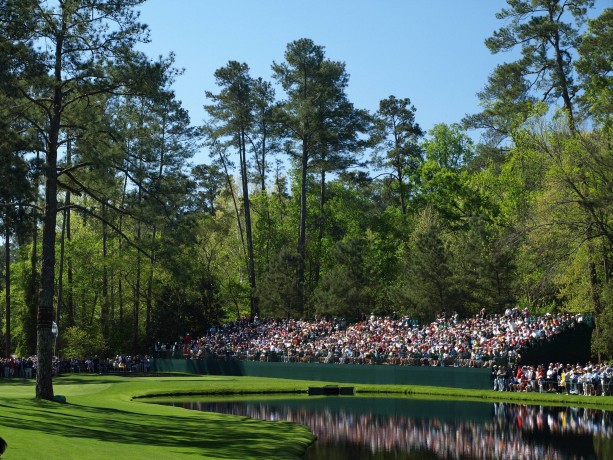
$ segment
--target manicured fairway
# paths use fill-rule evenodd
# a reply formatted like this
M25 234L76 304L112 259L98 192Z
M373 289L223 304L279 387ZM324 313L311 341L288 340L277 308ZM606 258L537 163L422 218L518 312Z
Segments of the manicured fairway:
M239 417L211 414L139 402L131 397L151 393L199 393L208 391L221 392L230 387L236 378L208 377L132 377L71 375L54 380L55 395L66 395L67 403L63 404L34 400L34 383L30 381L0 379L0 434L9 444L2 460L23 459L167 459L181 458L258 459L265 458L286 459L299 458L313 438L307 427L283 422L266 422ZM275 390L274 382L267 379L251 379L242 389L251 388L255 391ZM278 391L290 391L304 387L304 383L292 386L283 381Z
M307 427L283 422L268 422L239 417L185 410L181 408L144 403L149 396L183 396L209 394L286 393L304 392L309 386L321 386L327 383L250 377L198 376L189 375L154 377L94 375L79 374L62 376L54 380L55 393L68 398L65 404L34 400L34 381L0 379L0 434L8 443L9 447L2 460L23 459L169 459L189 457L219 459L299 459L314 438ZM578 405L613 410L613 397L592 397L531 393L499 393L492 391L406 386L354 385L358 394L406 394L422 398L472 399L550 405Z

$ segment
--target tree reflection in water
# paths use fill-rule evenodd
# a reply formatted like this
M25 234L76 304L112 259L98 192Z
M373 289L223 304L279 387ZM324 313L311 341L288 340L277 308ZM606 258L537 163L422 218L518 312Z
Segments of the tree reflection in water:
M305 424L317 435L318 440L309 450L305 458L309 460L328 458L357 460L362 459L422 459L426 458L457 459L585 459L612 458L613 413L595 409L534 406L500 403L489 404L481 403L452 403L486 407L489 417L476 417L463 419L433 416L391 413L383 414L376 410L356 412L350 407L329 409L325 404L310 409L308 400L296 405L296 400L267 400L259 401L203 402L175 403L189 409L230 414L268 420L282 420ZM433 414L441 413L436 404L449 406L451 402L421 401L433 409ZM374 408L386 400L369 397L370 407Z

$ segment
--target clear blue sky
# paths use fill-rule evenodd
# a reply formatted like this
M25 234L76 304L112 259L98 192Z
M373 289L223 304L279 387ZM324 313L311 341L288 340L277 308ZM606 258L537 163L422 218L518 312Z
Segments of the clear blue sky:
M141 22L150 25L152 41L143 48L149 56L168 55L172 50L176 55L176 66L186 70L174 86L176 94L190 114L193 124L201 124L204 119L205 90L218 92L213 75L215 70L232 60L248 63L252 76L272 81L271 63L283 61L287 43L300 38L310 38L318 45L325 46L326 58L345 62L350 78L347 94L356 107L376 111L380 100L392 95L400 98L409 97L417 109L416 120L426 131L437 123L459 122L464 115L478 111L477 92L483 88L488 75L497 64L514 57L506 55L490 55L483 41L503 24L494 15L507 4L502 0L165 0L150 0L141 7ZM597 0L594 15L609 4L610 0ZM194 163L208 162L205 152L194 157Z

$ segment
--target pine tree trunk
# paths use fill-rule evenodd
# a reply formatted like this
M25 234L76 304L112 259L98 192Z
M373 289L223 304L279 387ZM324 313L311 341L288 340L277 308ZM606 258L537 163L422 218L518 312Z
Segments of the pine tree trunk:
M320 276L322 242L324 234L324 211L326 191L325 171L322 167L320 174L320 200L319 205L318 228L317 242L316 243L315 260L313 266L313 280L314 286L318 284Z
M397 171L399 191L400 197L401 211L403 216L406 216L407 210L406 200L405 193L406 193L405 189L404 178L401 167L398 167Z
M5 217L5 292L6 307L5 320L5 356L8 357L11 353L11 315L10 290L11 286L10 269L10 228L8 219Z
M124 310L123 297L123 291L122 274L120 273L118 277L118 293L119 315L119 324L123 324L123 314ZM122 210L124 205L126 195L128 178L127 174L125 175L121 203ZM119 232L121 233L123 230L123 214L119 214ZM122 255L122 238L119 238L118 243L118 254Z
M145 331L146 337L151 337L151 322L153 303L152 299L153 281L154 275L155 257L155 253L154 249L157 230L154 224L152 232L152 240L150 262L148 279L147 284L147 297L146 301L147 303L145 325Z
M308 148L305 141L303 141L302 151L301 174L300 216L298 246L298 253L299 257L297 273L297 314L301 316L304 312L305 296L305 276L306 254L306 232L307 198L307 178L308 156Z
M55 252L57 213L57 160L63 103L62 79L63 41L68 27L66 22L62 21L55 46L54 81L53 101L49 125L46 149L45 188L45 210L42 239L41 271L37 323L37 357L36 380L36 399L52 400L54 396L52 379L53 373L52 365L53 337L52 331L53 313L55 261Z
M241 130L240 162L242 187L245 219L245 228L247 243L248 269L248 274L251 293L250 294L250 313L252 319L258 314L259 309L256 294L256 283L254 254L251 219L249 194L247 168L246 149L245 132Z
M137 353L139 346L139 321L140 299L140 289L141 267L141 257L140 253L137 253L135 280L133 304L133 352ZM140 244L141 238L141 226L139 221L137 232L137 238L138 244Z
M54 287L55 251L57 208L57 142L59 130L59 120L56 116L53 121L57 125L51 131L52 137L49 141L46 158L46 178L45 195L46 203L43 230L41 270L38 313L37 320L37 357L36 380L36 399L52 400L54 396L52 380L53 371L52 363L53 336L52 332Z
M569 92L568 77L564 70L564 56L560 44L560 37L558 31L554 35L554 47L556 59L556 71L565 108L567 112L570 130L574 133L576 130L573 107L570 94ZM553 23L557 22L552 16L551 19Z
M59 329L61 323L61 318L63 298L63 277L65 257L65 245L66 219L68 212L68 208L70 200L68 192L66 195L64 213L60 241L60 255L59 268L57 302L55 321ZM57 356L60 356L60 335L59 332L55 340L55 352Z
M67 274L67 284L65 290L65 304L67 308L67 314L66 327L75 325L75 316L72 287L73 285L73 274L72 259L69 251L68 255L66 256ZM71 212L69 207L65 213L66 225L66 240L70 245L71 237ZM67 202L69 206L71 201L70 192L67 192L68 196Z
M25 299L27 308L27 315L24 324L27 352L30 355L35 354L36 350L36 326L38 306L39 277L38 256L38 213L37 208L35 205L33 213L34 226L33 231L32 250L30 256L30 272ZM34 183L34 188L36 196L34 204L38 205L38 192L40 184L40 176L36 173ZM37 151L37 165L40 159L40 155Z
M107 206L105 201L102 205L102 215L103 219L102 224L102 249L103 265L102 288L102 299L101 320L102 332L103 336L107 341L109 338L109 313L110 305L109 307L108 276L108 271L107 266L108 260L108 252L107 247L108 241L106 220L107 218Z

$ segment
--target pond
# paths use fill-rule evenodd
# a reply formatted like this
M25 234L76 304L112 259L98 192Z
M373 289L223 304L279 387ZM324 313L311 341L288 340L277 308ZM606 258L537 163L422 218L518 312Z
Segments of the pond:
M424 399L345 396L310 397L291 398L242 399L230 398L167 403L189 409L245 416L258 419L290 421L307 425L318 438L305 455L306 460L334 459L338 460L463 459L613 459L613 412L595 409L534 406L503 403L487 403Z

